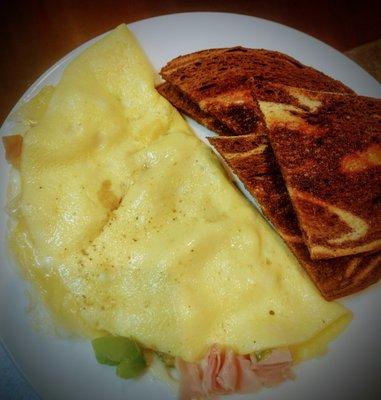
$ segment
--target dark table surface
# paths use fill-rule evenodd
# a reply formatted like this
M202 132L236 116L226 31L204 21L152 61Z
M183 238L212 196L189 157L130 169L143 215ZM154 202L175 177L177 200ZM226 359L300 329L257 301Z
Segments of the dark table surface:
M213 11L230 12L250 15L275 21L292 27L307 33L327 43L341 51L346 51L363 44L381 38L381 1L326 1L296 0L292 1L256 0L224 0L220 1L204 0L177 1L173 0L125 0L121 1L103 0L71 0L64 1L36 0L22 1L14 0L1 3L1 33L2 43L0 55L1 92L0 101L0 119L3 120L17 100L36 79L49 67L67 53L82 43L93 37L110 29L123 22L128 23L142 19L170 13L197 11Z

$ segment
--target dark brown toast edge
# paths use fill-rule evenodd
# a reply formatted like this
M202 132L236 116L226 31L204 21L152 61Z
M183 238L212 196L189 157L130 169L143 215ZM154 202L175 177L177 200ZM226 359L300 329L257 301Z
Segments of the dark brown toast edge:
M265 121L263 114L258 104L258 100L284 102L284 103L298 105L298 102L284 90L277 88L274 91L274 85L269 83L264 84L251 82L249 87L243 88L238 87L234 90L225 92L218 95L213 98L207 98L203 100L198 104L192 101L188 96L171 84L165 82L156 87L156 90L178 109L204 126L213 131L221 135L242 135L262 132L266 130Z
M381 100L355 95L315 92L292 88L290 90L316 103L311 110L301 109L292 112L286 117L278 118L276 113L270 114L260 101L259 103L269 128L269 137L299 221L305 241L313 259L332 258L364 253L377 252L381 251Z
M208 139L227 164L257 201L261 207L263 213L276 229L317 287L325 299L332 300L353 294L379 281L381 277L381 252L366 255L350 256L324 260L312 260L303 239L289 195L271 148L268 144L266 135L248 135L246 136L224 137L212 137Z
M304 65L295 59L281 52L262 49L254 49L239 46L230 48L208 49L180 56L170 61L161 69L160 73L164 80L175 86L196 103L207 97L212 97L228 90L234 89L251 79L257 82L275 82L286 85L314 90L335 92L352 93L354 92L342 83L309 66Z
M188 116L193 119L200 124L213 131L222 135L234 135L234 132L229 129L224 123L219 121L215 118L209 114L201 110L197 104L193 102L184 94L174 86L166 82L165 82L156 87L156 90L164 97L175 107Z
M349 93L353 93L350 89L341 83L310 67L305 66L296 60L282 53L261 49L251 49L241 47L212 49L197 52L175 58L162 68L160 73L166 82L157 88L160 93L186 114L210 129L223 135L230 134L240 135L255 133L266 128L262 113L258 105L257 97L253 95L253 88L256 93L260 92L262 96L271 98L272 92L267 95L264 87L273 82L310 89Z
M265 130L265 122L257 101L252 95L252 91L245 88L236 88L235 90L222 93L218 96L205 99L198 104L194 102L184 93L169 83L166 82L156 87L157 91L176 107L184 113L194 119L201 124L211 130L222 135L251 134Z

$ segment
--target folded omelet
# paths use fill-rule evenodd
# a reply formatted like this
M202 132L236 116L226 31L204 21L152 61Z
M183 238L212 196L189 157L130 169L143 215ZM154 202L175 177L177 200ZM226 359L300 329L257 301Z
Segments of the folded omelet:
M350 313L338 303L328 302L323 299L281 239L229 180L214 154L191 131L176 110L155 91L153 71L132 35L123 24L84 52L67 67L58 85L50 91L42 112L40 106L33 125L24 135L20 164L19 185L12 184L13 226L10 235L10 245L27 275L39 287L48 306L57 320L76 332L89 337L107 334L131 337L146 347L191 361L200 360L214 343L243 354L270 348L291 347L296 359L308 358L324 351L326 345L349 321Z

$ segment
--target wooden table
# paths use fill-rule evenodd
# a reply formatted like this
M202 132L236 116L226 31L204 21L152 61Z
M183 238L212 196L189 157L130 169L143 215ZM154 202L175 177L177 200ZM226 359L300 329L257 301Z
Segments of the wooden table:
M221 1L203 0L180 1L172 0L124 0L120 1L92 0L63 1L45 0L33 0L25 1L11 0L2 6L1 32L2 42L0 71L1 75L0 117L2 121L18 99L37 78L41 74L55 62L67 53L82 43L93 37L110 29L123 22L127 23L154 16L178 12L203 11L219 11L246 14L279 22L305 32L327 43L341 51L346 51L363 44L381 38L381 12L380 1L327 1L296 0L292 1L256 0L225 0Z

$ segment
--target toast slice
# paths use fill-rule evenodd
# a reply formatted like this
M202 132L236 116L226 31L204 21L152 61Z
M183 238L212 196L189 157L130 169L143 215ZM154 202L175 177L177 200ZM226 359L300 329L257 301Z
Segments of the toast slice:
M264 129L264 120L255 97L252 96L253 89L265 96L267 83L275 82L296 87L319 90L348 93L353 93L348 87L337 81L310 67L305 66L294 59L279 52L260 49L249 49L240 47L206 50L178 57L169 62L160 72L166 82L156 89L173 104L183 112L210 129L222 134L234 134L238 135L255 133ZM271 92L267 99L274 100Z
M378 281L381 277L381 255L379 250L372 254L338 257L334 259L312 260L307 247L283 178L268 140L266 125L277 121L287 122L288 129L291 115L299 126L301 121L308 125L303 117L314 112L321 101L297 90L302 88L346 94L354 94L346 86L280 53L239 48L232 48L198 52L172 60L161 72L163 77L167 82L158 87L159 91L179 109L210 129L222 135L238 135L237 138L231 137L209 138L218 149L218 143L229 147L219 149L222 155L248 189L256 198L260 204L264 213L280 233L320 290L325 298L332 299L344 296L358 291ZM246 114L237 110L238 117L234 119L235 115L230 107L233 103L236 111L239 106L252 110L239 122L239 115Z
M221 135L233 135L235 134L224 122L220 121L211 115L201 110L198 104L191 101L184 93L179 90L174 86L166 82L156 87L157 91L171 103L175 107L196 121L200 124L217 133Z
M274 82L296 87L301 87L312 90L335 92L354 93L341 83L310 67L304 65L292 58L279 52L261 49L252 49L241 47L226 48L205 50L178 57L172 60L161 69L160 73L164 80L183 92L193 101L197 103L206 98L215 96L228 90L233 90L250 80L257 82Z
M381 100L352 95L318 92L280 86L274 90L286 91L298 101L299 105L259 101L269 132L269 138L297 215L302 232L312 258L317 259L338 257L381 250Z
M355 293L377 282L381 277L381 252L366 255L348 256L323 260L312 260L303 239L291 201L281 173L278 167L271 147L268 142L266 135L247 135L231 137L214 137L208 139L246 188L256 199L260 205L263 213L282 237L322 294L328 301Z
M250 90L245 87L238 87L232 90L228 90L213 97L206 98L197 103L192 101L182 92L172 85L165 82L157 87L158 92L169 100L175 107L211 130L222 135L228 135L249 134L263 131L265 128L265 122L257 101Z

